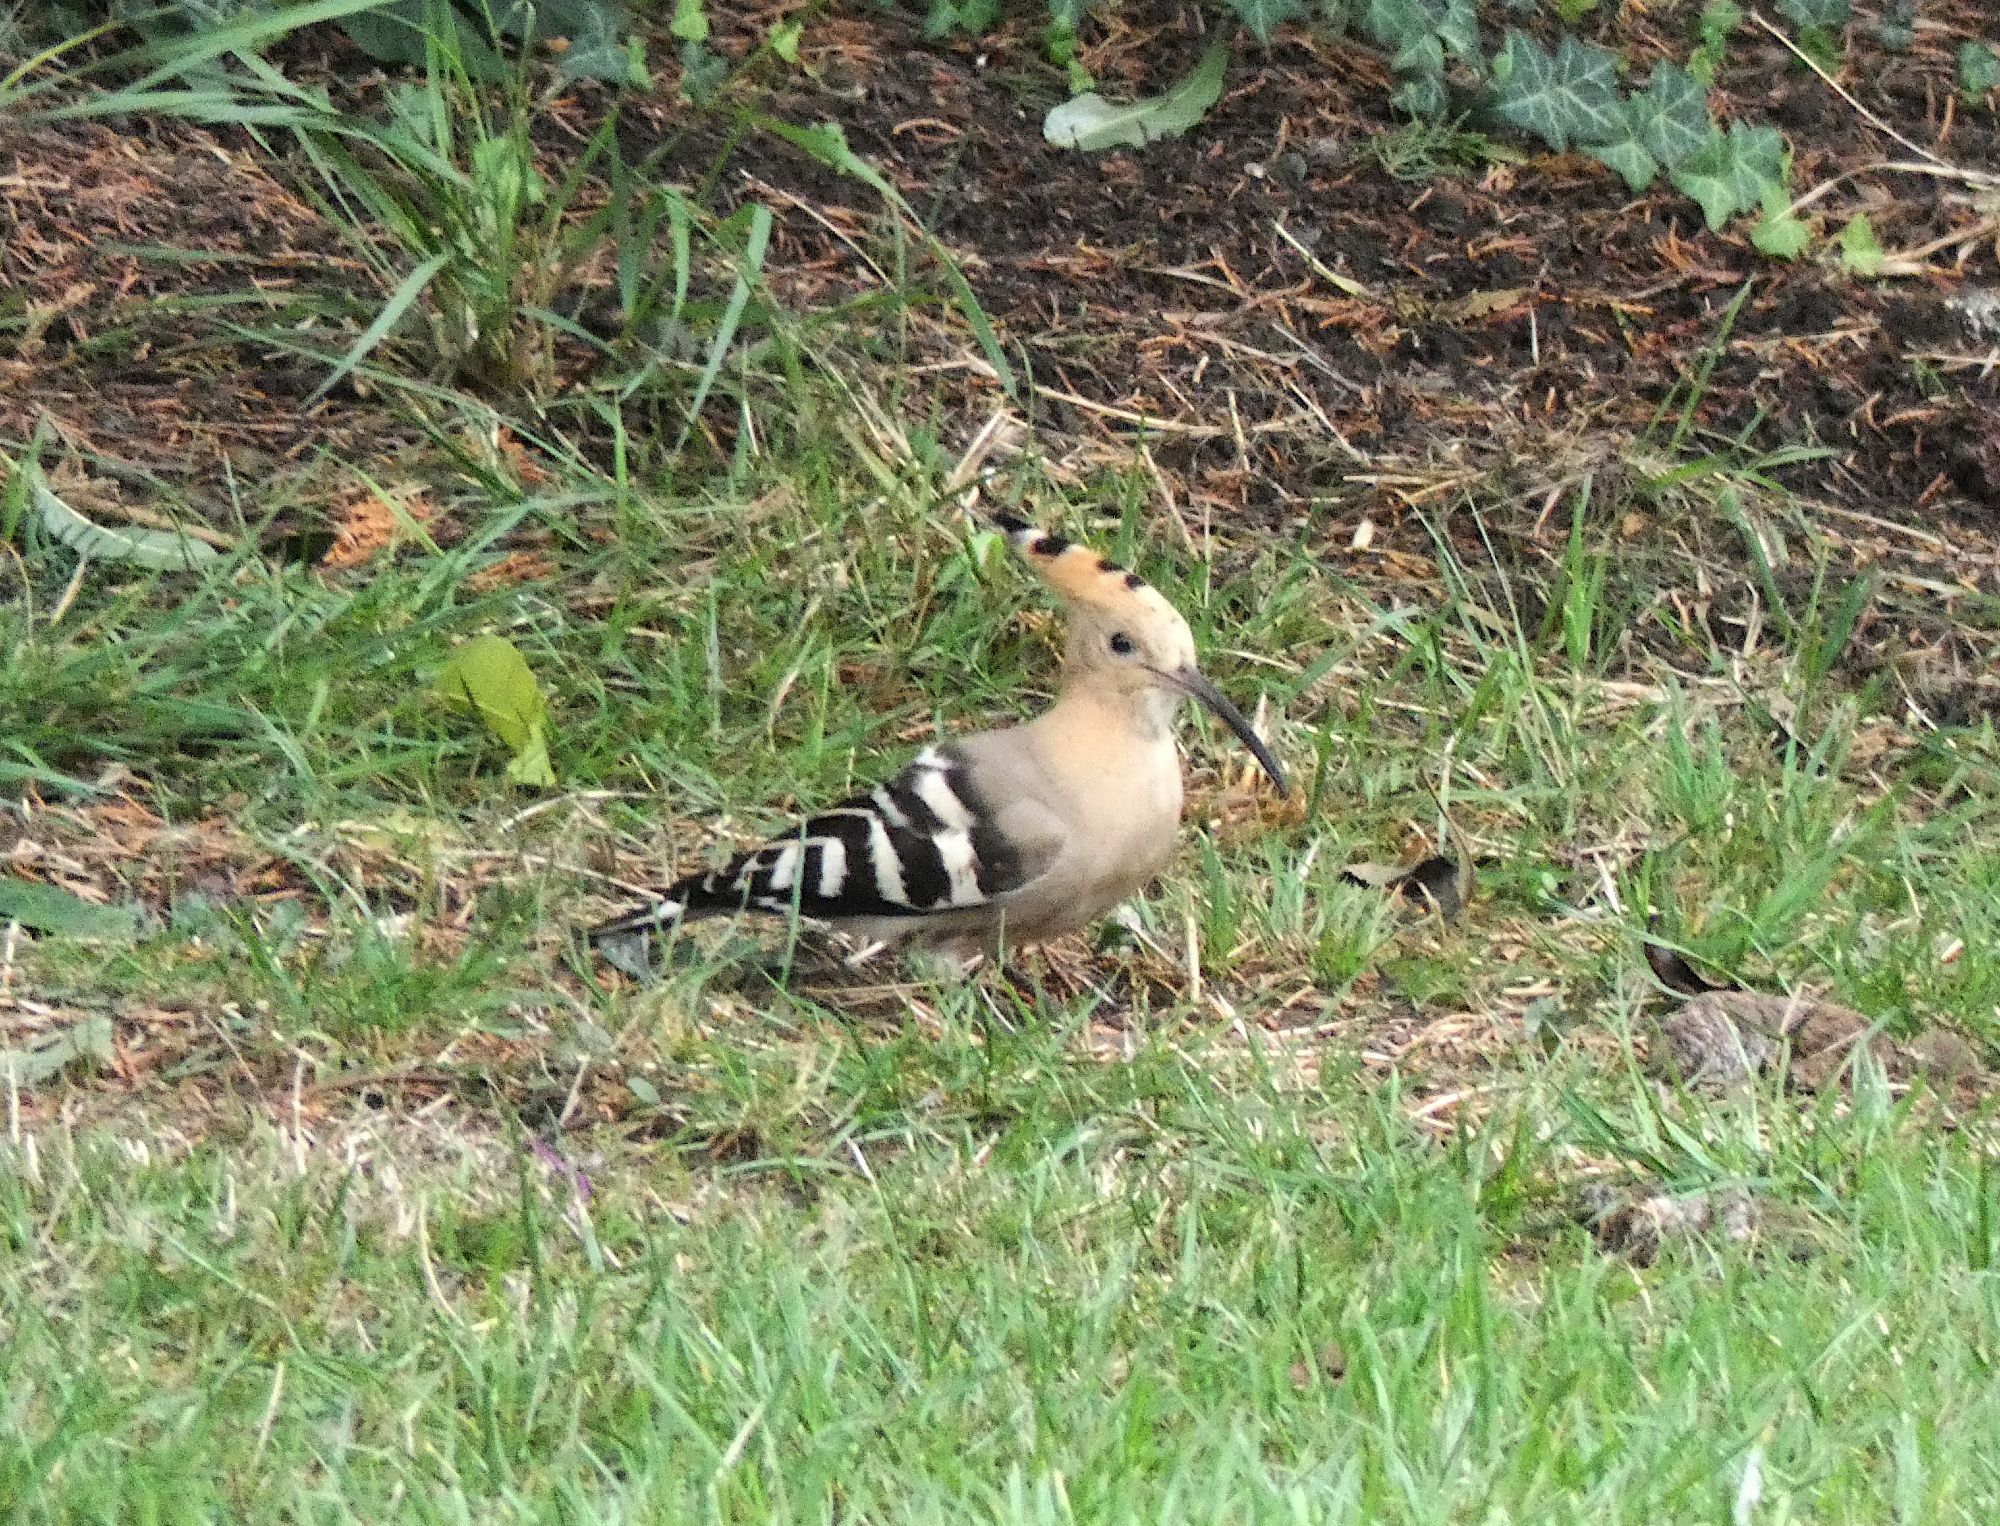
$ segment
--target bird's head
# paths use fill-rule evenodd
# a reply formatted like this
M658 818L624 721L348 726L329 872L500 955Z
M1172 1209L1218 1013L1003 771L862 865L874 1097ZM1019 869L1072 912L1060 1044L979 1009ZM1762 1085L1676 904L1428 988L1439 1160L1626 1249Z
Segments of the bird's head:
M1009 518L999 523L1018 553L1061 598L1069 613L1065 663L1072 682L1091 684L1171 709L1190 696L1208 708L1237 735L1283 794L1287 787L1281 766L1238 708L1200 671L1192 632L1182 615L1142 578L1084 546Z

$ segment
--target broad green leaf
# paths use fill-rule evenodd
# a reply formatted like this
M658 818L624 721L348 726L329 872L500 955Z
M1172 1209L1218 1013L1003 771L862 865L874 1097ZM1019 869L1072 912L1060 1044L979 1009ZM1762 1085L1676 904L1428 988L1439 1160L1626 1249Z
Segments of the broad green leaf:
M1572 142L1589 144L1612 141L1621 135L1613 54L1565 33L1553 57L1528 35L1511 29L1501 56L1495 60L1494 110L1501 118L1537 136L1559 152L1567 152Z
M462 15L443 0L372 0L378 8L348 18L342 24L351 41L379 62L421 67L428 61L428 36L435 21L438 46L472 80L490 83L504 79L508 68L491 44L499 37L561 39L567 44L557 58L557 72L567 79L585 78L641 86L648 82L643 65L643 44L630 30L624 0L497 0L485 6L468 6Z
M1589 146L1591 154L1621 174L1632 189L1638 192L1651 184L1662 166L1675 166L1701 147L1713 128L1708 114L1705 90L1697 79L1679 66L1664 61L1656 65L1647 89L1629 97L1619 108L1621 132L1609 141Z
M82 938L129 943L137 936L139 909L131 905L101 905L88 902L58 887L0 877L0 924L15 922L34 931Z
M680 70L679 91L683 98L698 105L704 105L714 100L729 78L729 64L727 59L700 43L683 42L678 51Z
M525 742L506 765L505 775L512 782L531 787L552 787L557 783L548 752L542 723L538 721L532 726Z
M342 29L357 48L376 62L408 66L422 66L428 54L423 0L396 0L377 9L351 17L342 23Z
M2000 84L2000 57L1989 44L1976 41L1965 41L1957 54L1961 92L1968 103L1976 103Z
M1676 187L1695 200L1702 208L1708 228L1716 231L1744 206L1739 201L1735 184L1729 173L1730 164L1727 138L1719 128L1712 131L1706 144L1672 170L1671 178Z
M1713 128L1704 87L1691 73L1669 61L1657 62L1645 91L1635 94L1626 103L1626 114L1635 138L1657 162L1671 169L1700 148Z
M1762 213L1751 231L1752 244L1760 251L1771 257L1788 261L1795 259L1809 247L1811 239L1810 231L1800 219L1790 211L1790 199L1780 184L1767 190L1761 201Z
M1842 264L1851 274L1865 278L1880 275L1886 257L1866 213L1857 213L1844 227L1838 240Z
M1443 42L1435 33L1427 32L1414 37L1396 52L1389 63L1393 72L1401 78L1436 81L1442 87L1445 68L1445 51Z
M122 526L114 528L100 525L68 506L50 489L38 465L27 465L29 491L40 526L53 540L84 557L124 563L158 571L190 570L218 560L220 554L214 547L172 531Z
M1393 55L1408 47L1419 38L1443 29L1444 22L1425 0L1363 0L1358 18L1359 29L1370 41ZM1445 18L1452 25L1455 41L1462 30L1462 19Z
M31 1088L48 1082L79 1060L102 1066L115 1058L113 1022L110 1017L94 1013L42 1037L30 1046L0 1050L0 1089L10 1084Z
M1916 34L1915 26L1918 0L1890 0L1876 25L1875 35L1884 48L1892 52L1906 52L1913 46Z
M1220 97L1229 44L1222 37L1212 41L1200 64L1189 76L1164 94L1123 105L1114 105L1092 91L1052 107L1044 121L1044 137L1054 146L1097 152L1119 146L1139 147L1160 138L1176 136L1200 122Z
M427 64L431 37L435 31L438 47L471 79L489 84L505 77L505 65L483 33L484 29L455 14L448 4L429 3L425 0L392 0L388 5L347 18L341 25L351 41L366 54L380 62L421 68Z
M1771 188L1784 189L1785 177L1783 139L1773 127L1732 122L1727 133L1715 129L1705 144L1670 171L1673 183L1701 205L1710 231L1718 230L1733 214L1758 208Z
M926 40L936 40L957 31L975 35L984 33L998 20L1000 0L932 0L923 31Z
M1269 43L1278 25L1301 14L1303 8L1298 0L1230 0L1231 9L1260 42Z
M657 1108L661 1106L660 1094L651 1081L642 1075L634 1073L626 1076L625 1080L628 1088L639 1101L650 1107Z
M450 701L471 706L495 736L516 755L507 770L508 777L522 783L554 784L546 747L546 704L532 672L517 648L503 637L489 635L470 640L454 650L437 679L438 690Z
M524 9L523 28L531 20L539 37L563 37L569 45L557 58L557 72L565 79L587 79L642 88L651 82L644 65L644 41L633 32L622 0L539 0L535 10Z

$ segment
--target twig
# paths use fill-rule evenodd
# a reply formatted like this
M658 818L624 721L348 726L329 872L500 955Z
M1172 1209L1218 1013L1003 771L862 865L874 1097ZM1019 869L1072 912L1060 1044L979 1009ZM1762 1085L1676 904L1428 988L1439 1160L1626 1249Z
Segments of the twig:
M1843 99L1865 122L1935 167L1938 172L1974 185L1991 188L2000 187L2000 176L1955 165L1906 137L1861 103L1822 67L1761 13L1753 10L1750 14L1753 21L1779 42Z
M1923 175L1946 179L1961 179L1963 174L1953 166L1907 161L1884 160L1843 171L1802 194L1788 207L1786 215L1793 216L1822 198L1841 185L1860 176L1881 172L1892 172Z
M1273 223L1274 231L1307 262L1310 269L1323 280L1350 297L1371 302L1379 300L1363 283L1341 274L1325 264L1303 243L1289 231L1281 221Z
M895 283L875 260L847 233L817 208L790 191L765 182L746 172L743 179L760 195L784 201L816 222L857 257L884 287L893 287Z
M1039 394L1103 416L1153 432L1197 439L1235 438L1236 430L1225 426L1184 423L1094 401L1074 393L1042 385L1036 389ZM1288 431L1297 427L1302 420L1294 418L1265 420L1243 426L1245 433L1255 436Z
M2000 217L1985 219L1975 227L1953 231L1919 246L1907 249L1884 251L1883 262L1885 268L1905 263L1913 268L1907 273L1921 273L1917 263L1942 250L1953 246L1975 243L2000 230Z

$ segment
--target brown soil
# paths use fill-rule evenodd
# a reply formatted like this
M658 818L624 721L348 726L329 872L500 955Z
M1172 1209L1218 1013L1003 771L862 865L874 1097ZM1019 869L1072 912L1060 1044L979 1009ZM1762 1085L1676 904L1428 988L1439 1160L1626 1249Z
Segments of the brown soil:
M963 260L980 301L1036 383L1028 403L1044 430L1130 440L1132 413L1154 421L1150 451L1194 508L1263 521L1395 516L1494 471L1527 495L1589 466L1608 467L1719 339L1723 311L1745 281L1752 289L1708 380L1699 422L1762 447L1819 443L1840 454L1778 473L1795 492L1899 523L1990 533L2000 509L2000 392L1991 375L1993 335L1973 332L1961 304L1997 283L1991 208L1957 181L1886 172L1856 177L1815 205L1825 233L1864 206L1891 251L1967 234L1924 257L1922 275L1872 285L1847 278L1825 257L1783 267L1752 251L1740 223L1710 235L1692 203L1663 183L1638 199L1592 160L1545 155L1426 180L1396 179L1377 152L1396 130L1382 60L1358 46L1295 32L1268 50L1240 46L1223 102L1188 137L1097 157L1052 149L1040 136L1040 115L1065 89L1026 25L983 39L925 43L909 18L870 10L814 17L797 71L775 78L761 104L791 121L835 120ZM212 489L232 467L269 470L324 445L395 443L391 420L348 391L301 410L323 370L222 333L198 300L252 288L298 312L326 298L319 348L344 348L335 295L380 300L326 223L233 135L169 123L9 130L0 141L0 274L29 331L0 363L0 434L23 440L44 411L106 454ZM767 199L781 218L774 278L820 303L875 284L856 252L886 243L874 194L753 133L730 152L718 194ZM1844 83L1890 125L1967 169L2000 172L1996 114L1955 104L1950 49L1976 30L1978 6L1933 6L1916 50L1891 56L1857 27ZM1801 189L1901 152L1762 34L1745 30L1732 45L1716 99L1787 132ZM1126 5L1090 25L1085 58L1107 92L1156 91L1180 77L1205 45L1197 7ZM664 87L624 108L634 150L673 141L690 180L705 173L727 125L698 119ZM1599 29L1635 61L1685 54L1686 4ZM287 60L377 102L381 84L324 28ZM552 153L571 152L606 98L586 89L550 109ZM762 39L778 8L743 8L715 42L741 56ZM1300 247L1366 292L1351 296L1317 274Z

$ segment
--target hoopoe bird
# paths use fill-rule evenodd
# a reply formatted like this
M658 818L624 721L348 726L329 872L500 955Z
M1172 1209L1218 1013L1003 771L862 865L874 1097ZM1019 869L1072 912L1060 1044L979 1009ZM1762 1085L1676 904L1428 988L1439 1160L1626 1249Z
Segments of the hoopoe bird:
M998 522L1017 552L1052 588L1068 612L1062 683L1054 704L1026 724L972 734L923 750L889 782L803 821L794 832L670 885L652 903L596 927L589 942L609 954L652 940L693 918L749 910L829 923L872 942L919 939L968 952L1019 948L1081 929L1151 884L1174 852L1184 793L1174 725L1185 699L1194 698L1227 723L1284 795L1282 767L1241 711L1199 670L1190 626L1167 600L1138 576L1081 545L1005 517Z

